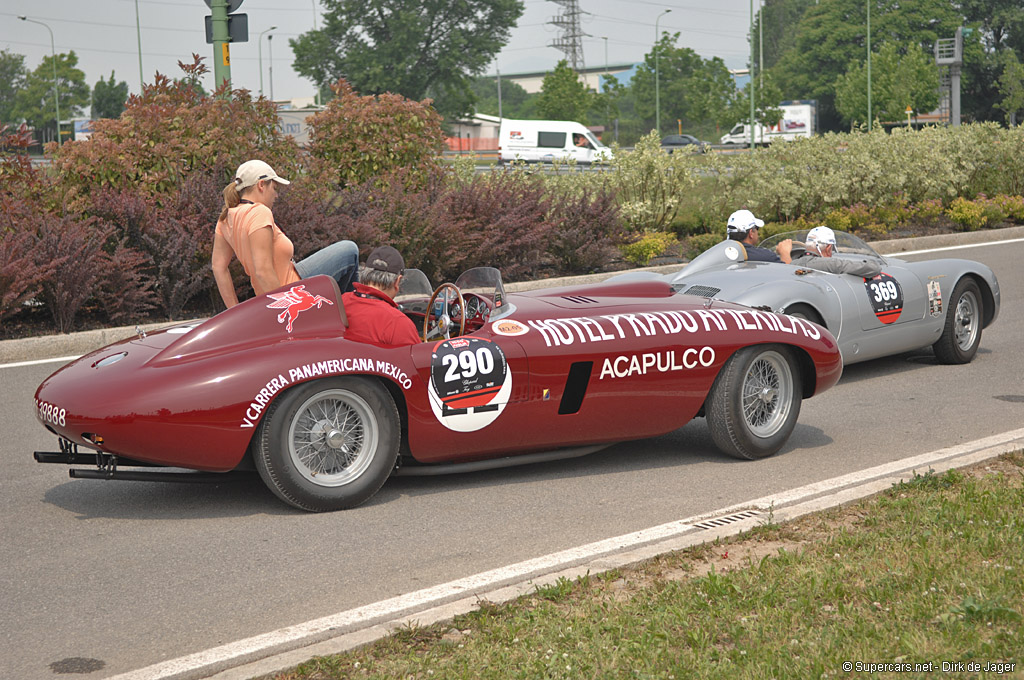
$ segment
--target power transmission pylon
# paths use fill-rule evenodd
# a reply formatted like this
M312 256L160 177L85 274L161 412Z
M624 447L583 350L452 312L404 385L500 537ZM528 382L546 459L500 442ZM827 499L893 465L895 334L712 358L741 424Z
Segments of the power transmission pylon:
M563 52L570 67L579 74L585 69L582 45L582 37L587 35L581 31L580 18L581 13L578 0L549 0L562 6L563 10L561 14L551 19L549 23L556 26L560 29L560 35L549 45Z

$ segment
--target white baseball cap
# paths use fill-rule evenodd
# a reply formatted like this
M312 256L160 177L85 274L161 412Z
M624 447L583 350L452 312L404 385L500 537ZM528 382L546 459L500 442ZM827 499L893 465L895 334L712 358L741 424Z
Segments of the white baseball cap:
M744 209L733 212L728 219L727 226L727 234L740 233L745 233L755 227L759 228L764 226L764 221L756 218L752 212Z
M260 160L249 160L239 166L235 174L235 178L236 188L240 190L255 185L258 181L265 180L272 180L281 184L286 185L290 184L289 180L279 177L271 166L265 162Z
M806 237L806 242L811 243L815 243L821 245L827 245L836 246L836 239L833 230L825 226L819 226L810 230Z

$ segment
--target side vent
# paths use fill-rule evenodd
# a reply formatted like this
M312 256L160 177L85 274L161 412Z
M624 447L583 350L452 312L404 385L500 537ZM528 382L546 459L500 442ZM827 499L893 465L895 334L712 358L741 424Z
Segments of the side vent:
M694 285L681 292L684 294L698 296L707 298L711 298L719 293L722 289L709 286L699 285Z
M584 296L578 295L573 296L562 296L562 300L563 299L569 302L577 304L593 304L597 302L595 299Z
M593 367L593 362L575 362L571 366L568 374L564 391L559 407L558 414L562 415L578 413L588 386Z

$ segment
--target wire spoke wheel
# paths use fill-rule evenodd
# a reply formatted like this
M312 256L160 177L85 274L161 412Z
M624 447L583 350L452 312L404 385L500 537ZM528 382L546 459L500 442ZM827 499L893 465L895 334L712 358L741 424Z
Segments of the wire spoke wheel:
M792 374L786 361L778 353L770 352L763 355L752 363L745 376L742 389L742 404L743 416L752 433L759 437L769 437L777 433L787 419L789 406L794 388Z
M803 396L799 370L794 354L796 350L780 345L758 345L740 349L723 365L705 401L705 414L712 437L717 447L724 452L735 457L749 460L767 457L775 453L786 443L796 424Z
M374 416L367 402L356 394L343 390L330 390L312 396L300 406L288 432L289 455L301 475L315 484L326 486L341 486L358 478L367 468L377 444L378 430Z
M274 494L294 507L319 512L354 507L372 496L390 475L395 466L401 435L400 418L394 400L378 379L361 376L345 376L311 381L292 388L272 403L264 415L253 441L254 463L261 477Z

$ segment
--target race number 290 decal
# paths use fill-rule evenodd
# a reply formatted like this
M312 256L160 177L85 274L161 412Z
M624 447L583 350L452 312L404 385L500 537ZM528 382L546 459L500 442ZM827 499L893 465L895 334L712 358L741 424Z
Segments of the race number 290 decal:
M455 338L437 343L432 353L430 382L428 388L431 407L436 417L445 427L458 432L472 432L492 424L504 409L511 393L512 377L504 354L498 346L489 340L478 338Z

